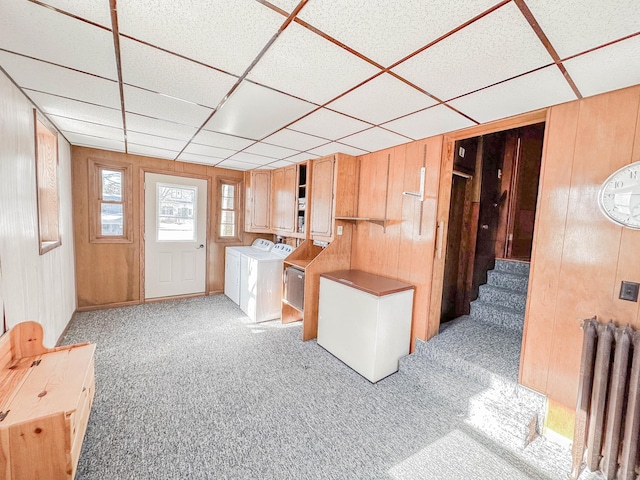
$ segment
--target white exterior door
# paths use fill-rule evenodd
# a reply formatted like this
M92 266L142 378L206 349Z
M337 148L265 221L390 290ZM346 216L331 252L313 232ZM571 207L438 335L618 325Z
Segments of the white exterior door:
M206 277L207 212L207 181L185 177L145 173L145 299L201 293L205 292Z

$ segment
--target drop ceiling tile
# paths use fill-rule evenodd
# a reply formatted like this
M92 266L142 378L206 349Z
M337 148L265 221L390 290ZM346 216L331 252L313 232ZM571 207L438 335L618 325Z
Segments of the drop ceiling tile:
M553 61L527 21L514 3L508 3L490 14L482 18L394 68L393 71L428 92L443 100L447 100L552 63Z
M450 109L444 105L439 105L384 124L381 126L383 127L416 140L456 130L470 126L475 125L475 123Z
M310 149L326 143L326 139L321 138L288 129L283 129L270 136L265 138L263 142L271 144L302 151Z
M128 153L131 154L140 155L150 157L166 159L170 160L174 160L177 156L179 152L149 146L139 145L129 142L128 143Z
M210 114L211 110L198 105L126 85L124 87L124 101L126 112L136 113L160 119L168 120L197 127L201 126L202 124Z
M236 90L206 125L206 129L214 131L258 140L316 108L315 105L249 82L244 81Z
M368 150L364 150L340 143L336 142L331 142L324 145L314 149L310 150L310 152L319 156L324 156L333 154L338 153L343 153L356 156L365 154L369 152Z
M88 147L120 152L124 152L125 148L124 141L117 141L115 140L78 134L70 132L62 132L63 134L72 145Z
M292 23L278 38L258 63L250 72L248 78L262 84L273 87L279 90L316 103L325 103L344 91L356 85L379 72L377 68L298 24Z
M130 113L126 113L127 132L132 131L175 139L189 141L195 134L197 129L193 127L168 121L160 120Z
M371 127L369 124L329 110L323 108L313 113L293 124L288 128L298 131L330 140L334 140Z
M286 158L285 160L292 163L296 163L320 157L318 155L307 152L303 152Z
M254 141L230 135L223 134L203 129L197 135L194 139L194 143L232 150L241 150L255 142Z
M94 105L79 101L73 100L29 90L24 90L27 94L38 106L42 110L49 115L58 115L85 121L102 124L114 127L122 128L122 114L120 109L115 109Z
M401 59L496 4L498 0L468 0L451 2L451 0L406 0L400 1L378 0L368 0L364 2L346 2L342 0L315 0L308 3L300 12L299 17L358 52L386 67Z
M374 151L380 150L397 145L406 143L411 140L407 138L381 128L377 127L372 128L345 138L341 139L341 143L347 144L363 150Z
M257 2L230 0L207 1L187 0L178 2L174 0L118 0L118 16L120 33L136 38L237 75L241 75L284 22L284 17Z
M630 39L620 42L611 45L563 62L568 72L583 96L589 96L633 85L640 84L640 35Z
M37 4L25 1L2 2L2 13L0 17L0 48L97 75L116 80L117 74L113 43L113 36L111 32L91 25Z
M109 3L103 0L84 0L80 2L76 0L43 0L44 3L58 9L72 14L111 29L111 17Z
M122 129L83 121L60 116L50 115L49 118L59 130L78 134L94 136L113 140L124 141L124 133Z
M271 158L244 152L238 152L229 159L234 160L246 162L251 163L257 165L264 165L273 162L275 159Z
M277 168L286 167L294 164L292 162L285 160L277 160L267 165L270 167Z
M640 31L640 3L636 0L596 1L574 0L527 0L527 4L532 12L536 20L561 58L567 57Z
M215 147L212 146L202 145L194 143L190 143L185 149L185 153L188 153L205 156L216 158L223 159L230 157L235 154L238 150L232 150Z
M160 148L173 151L181 151L186 144L186 140L180 140L168 138L161 136L146 134L128 130L127 137L128 142L139 145Z
M273 159L280 159L292 156L299 152L299 151L263 143L257 143L244 150L246 152L264 156L269 157Z
M503 118L576 99L575 95L559 69L554 65L460 98L448 103L455 108L482 123Z
M435 100L403 82L390 75L385 73L335 101L328 104L327 108L332 109L375 124L379 124L436 104Z
M212 157L204 155L200 155L184 152L178 157L178 160L186 162L204 164L210 165L214 165L222 161L223 158Z
M121 104L119 90L117 82L100 78L16 55L0 51L0 64L20 87L96 104L119 109Z
M215 108L236 82L237 78L202 65L123 37L120 39L123 78L124 83L141 87L184 100ZM153 75L148 74L153 71Z
M236 170L240 170L244 171L258 168L258 165L253 164L245 162L234 160L225 160L215 166L222 168L226 168Z

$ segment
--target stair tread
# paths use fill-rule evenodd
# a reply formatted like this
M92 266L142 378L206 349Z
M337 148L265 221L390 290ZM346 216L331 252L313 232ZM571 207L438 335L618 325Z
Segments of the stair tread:
M478 299L471 303L473 304L485 306L489 308L508 313L514 314L519 316L523 316L524 311L515 309L501 304L493 303L486 302L480 299Z
M515 295L527 297L527 293L519 290L515 290L507 288L502 286L489 284L487 283L488 284L483 284L479 286L479 290L481 291L484 289L498 290L507 293Z
M453 321L455 324L450 325L438 335L423 345L422 350L430 357L436 352L449 360L453 357L459 358L461 363L458 367L468 364L484 370L489 374L512 380L517 383L522 336L521 332L507 327L473 319L465 316Z

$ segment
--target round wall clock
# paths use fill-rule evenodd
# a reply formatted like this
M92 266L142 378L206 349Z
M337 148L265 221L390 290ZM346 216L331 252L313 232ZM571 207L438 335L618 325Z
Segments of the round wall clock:
M600 187L598 195L598 205L605 216L610 220L619 225L634 229L640 229L640 162L635 162L621 168L608 177Z

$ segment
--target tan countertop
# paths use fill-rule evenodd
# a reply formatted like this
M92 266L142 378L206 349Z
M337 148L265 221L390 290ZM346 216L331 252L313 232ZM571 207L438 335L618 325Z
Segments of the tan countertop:
M359 270L340 270L321 274L320 276L365 292L375 296L383 296L408 290L416 288L413 285L400 281L386 277L377 275Z

